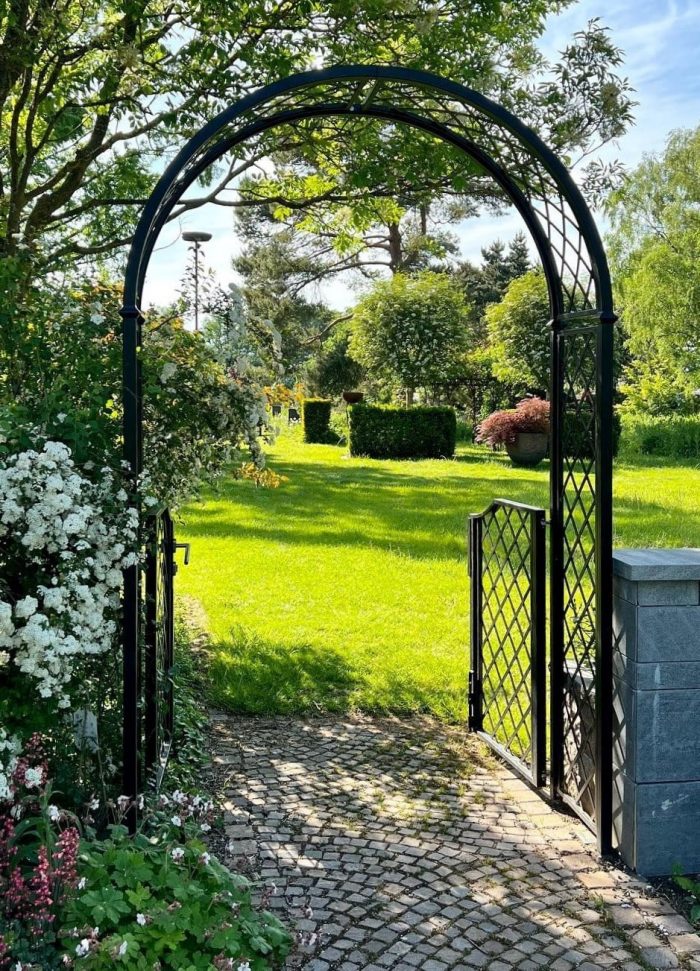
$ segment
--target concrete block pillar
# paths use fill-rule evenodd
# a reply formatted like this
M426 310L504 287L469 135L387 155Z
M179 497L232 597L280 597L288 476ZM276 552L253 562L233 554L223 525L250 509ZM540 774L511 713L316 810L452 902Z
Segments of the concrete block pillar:
M642 549L617 551L614 555L614 682L615 732L614 741L615 809L614 829L621 855L628 865L645 876L670 874L676 866L686 873L700 872L700 549Z

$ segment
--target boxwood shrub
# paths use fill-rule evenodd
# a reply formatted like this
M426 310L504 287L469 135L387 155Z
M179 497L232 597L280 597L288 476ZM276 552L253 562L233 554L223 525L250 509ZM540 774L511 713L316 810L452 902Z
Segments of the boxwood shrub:
M304 441L308 443L327 443L330 438L330 430L329 426L332 402L328 399L310 398L304 400L302 404L302 418Z
M449 457L454 454L457 429L456 415L453 409L445 407L415 407L408 409L386 406L373 406L362 403L348 408L349 426L349 449L351 455L361 455L376 458L421 458Z

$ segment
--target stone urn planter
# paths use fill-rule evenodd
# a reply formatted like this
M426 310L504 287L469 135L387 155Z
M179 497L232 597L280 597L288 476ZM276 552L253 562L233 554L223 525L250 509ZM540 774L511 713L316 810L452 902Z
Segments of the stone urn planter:
M520 401L514 409L495 411L485 418L477 428L475 442L489 445L493 448L504 447L513 464L518 466L533 467L543 460L548 452L550 406L548 401L535 397L529 397Z
M355 404L360 402L363 400L364 396L363 392L359 391L351 390L343 391L342 396L344 400L347 404Z
M539 432L517 432L514 442L505 442L506 450L513 464L519 466L532 467L536 466L546 457L548 449L548 434Z

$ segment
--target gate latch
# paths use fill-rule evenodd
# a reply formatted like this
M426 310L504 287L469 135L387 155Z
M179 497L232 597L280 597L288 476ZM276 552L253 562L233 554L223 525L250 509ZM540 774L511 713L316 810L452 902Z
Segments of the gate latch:
M184 561L184 565L189 565L190 555L190 543L179 543L175 542L174 545L174 551L177 551L179 549L185 549Z

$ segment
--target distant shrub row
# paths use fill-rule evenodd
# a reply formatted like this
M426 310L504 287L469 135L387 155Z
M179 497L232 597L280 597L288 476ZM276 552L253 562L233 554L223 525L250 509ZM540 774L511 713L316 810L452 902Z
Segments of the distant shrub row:
M318 399L310 398L304 400L302 404L302 420L304 441L308 443L328 443L331 437L330 426L331 409L332 403L330 399Z
M689 416L658 417L625 415L623 419L622 431L623 452L631 454L652 455L679 458L700 458L700 415Z
M362 455L377 458L427 458L450 457L454 454L457 431L456 414L450 407L413 407L409 409L385 406L371 406L363 403L352 406L348 409L349 425L349 449L352 456Z

